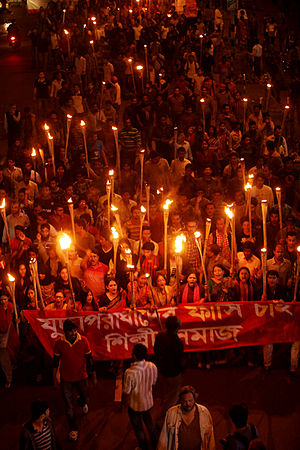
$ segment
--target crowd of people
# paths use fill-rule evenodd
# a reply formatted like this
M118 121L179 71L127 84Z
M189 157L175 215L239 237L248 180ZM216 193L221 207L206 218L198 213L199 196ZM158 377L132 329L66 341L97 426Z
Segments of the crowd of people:
M0 284L1 363L9 388L12 381L12 371L7 349L7 336L11 332L13 312L8 274L15 276L15 294L22 345L33 347L33 337L22 314L23 309L94 311L113 311L120 308L157 308L169 305L212 302L267 300L282 301L300 300L297 285L297 247L299 243L299 158L295 133L299 119L299 68L296 37L285 32L284 20L277 24L272 17L265 17L262 24L248 4L242 1L238 10L230 13L222 9L222 2L200 2L196 18L190 18L166 6L148 2L131 5L110 5L106 2L80 2L67 6L50 1L47 8L40 8L36 24L28 33L32 46L32 63L38 74L33 87L33 103L20 112L17 103L12 103L5 116L8 144L7 163L0 168L0 189L2 245L0 255L1 273ZM261 251L266 242L263 232L262 199L267 201L267 287L264 291ZM289 98L280 123L275 123L269 103L287 100L279 98L286 82L289 88ZM265 95L247 99L249 83L265 90ZM59 243L63 232L73 238L67 254ZM298 341L293 348L291 372L298 368L299 346ZM224 208L232 203L236 229L231 228ZM264 366L270 368L273 349L267 346L264 350ZM285 73L274 64L274 55L278 56L285 54ZM183 252L176 256L175 240L180 235L184 236ZM163 205L170 199L166 239ZM38 290L32 272L32 262L37 264ZM204 255L200 255L196 232L201 232L200 244L204 249ZM117 252L113 235L118 232ZM35 342L36 353L42 352Z

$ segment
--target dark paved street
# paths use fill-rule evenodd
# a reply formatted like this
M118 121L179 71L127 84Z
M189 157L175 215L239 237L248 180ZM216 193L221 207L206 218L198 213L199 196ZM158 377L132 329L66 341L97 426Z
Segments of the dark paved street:
M261 368L249 369L244 367L241 362L235 367L232 363L230 367L216 367L211 370L188 369L184 375L184 383L194 384L199 393L199 402L208 407L212 414L214 423L217 448L221 448L218 440L232 430L227 410L232 403L244 401L250 408L250 421L257 425L261 438L269 450L298 450L300 441L300 401L299 378L292 378L283 366L287 365L288 346L281 346L274 358L274 367L268 375L264 374ZM14 450L18 448L18 436L21 425L28 417L30 404L33 399L42 398L48 400L56 429L63 449L112 450L135 450L136 442L125 410L121 410L120 404L114 402L114 378L108 376L102 365L98 366L98 386L90 391L90 413L80 419L80 437L77 443L68 443L67 438L67 425L62 400L59 392L53 390L51 386L22 385L21 378L26 376L26 368L18 373L20 385L9 392L1 391L0 432L1 450ZM158 408L154 407L154 419L157 415ZM158 398L154 404L159 404Z
M213 417L217 448L221 448L218 440L232 430L228 414L231 403L245 401L250 408L250 421L257 425L261 438L268 450L298 450L300 446L300 399L299 378L291 378L288 372L289 345L282 345L274 356L274 367L268 375L263 373L262 368L248 369L243 362L232 364L228 367L218 367L211 370L188 369L184 375L184 383L193 384L199 392L199 402L208 407ZM18 448L18 438L21 426L29 417L30 404L34 399L41 398L48 400L51 407L51 414L63 449L106 450L134 450L137 445L126 412L121 410L120 404L114 402L114 392L115 378L109 376L105 364L98 364L98 386L91 390L90 410L89 415L81 418L79 439L77 443L70 443L66 440L68 432L63 403L59 392L53 390L49 382L40 387L31 383L29 378L30 366L20 368L16 374L17 382L10 392L0 389L0 450L14 450ZM0 160L4 159L7 145L3 130L3 118L10 102L15 102L21 110L27 105L32 105L32 92L33 82L36 75L32 68L29 40L23 39L21 50L14 50L9 47L5 37L0 37L0 44ZM22 19L22 31L24 39L32 19L27 17L23 9L17 8L14 15ZM263 86L249 85L247 95L256 98L263 94ZM281 111L272 97L270 109L280 123ZM159 411L155 405L154 418ZM286 94L282 94L283 105Z

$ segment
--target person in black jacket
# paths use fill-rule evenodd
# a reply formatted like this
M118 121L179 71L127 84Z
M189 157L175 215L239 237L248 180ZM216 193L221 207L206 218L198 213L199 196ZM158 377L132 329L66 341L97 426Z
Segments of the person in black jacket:
M31 408L31 418L23 427L21 431L19 450L36 450L41 448L45 448L53 450L57 450L61 449L60 445L57 439L54 427L49 416L50 412L49 406L47 402L42 400L39 400L32 403Z
M155 360L159 372L158 387L160 398L163 406L161 418L164 418L167 409L176 404L181 386L182 382L183 362L184 345L178 334L181 324L180 320L175 316L171 316L166 319L166 331L162 331L156 336L154 348Z

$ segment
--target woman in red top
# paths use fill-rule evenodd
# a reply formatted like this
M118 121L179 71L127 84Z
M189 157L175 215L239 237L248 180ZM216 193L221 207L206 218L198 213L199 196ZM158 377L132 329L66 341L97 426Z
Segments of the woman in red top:
M198 275L194 272L190 272L187 276L186 281L186 283L182 286L180 299L180 303L184 304L195 303L203 303L204 299L204 292L203 287L199 283Z
M251 281L250 276L250 270L246 267L241 267L238 272L237 278L234 282L234 301L254 301L256 297L255 292L256 294L256 288L255 284Z

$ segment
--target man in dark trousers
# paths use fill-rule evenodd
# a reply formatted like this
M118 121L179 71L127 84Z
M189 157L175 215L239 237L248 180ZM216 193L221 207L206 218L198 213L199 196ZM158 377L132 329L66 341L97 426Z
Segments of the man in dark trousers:
M162 331L156 336L154 348L155 361L158 368L159 376L158 386L159 396L163 404L161 417L164 418L166 410L177 403L179 391L182 383L183 361L183 355L184 347L183 343L179 337L178 332L181 326L180 320L175 316L171 316L166 319L166 331Z
M88 414L88 373L92 373L94 385L97 381L96 374L93 364L92 356L88 340L79 334L76 324L68 319L63 323L64 336L57 340L54 347L53 373L54 385L57 386L57 373L59 367L60 373L60 381L61 389L65 404L67 417L70 429L69 436L69 440L76 441L78 438L78 427L76 417L76 409L75 402L77 392L79 395L79 400L78 402L82 409L83 414Z
M123 405L128 404L128 415L139 445L139 449L144 450L148 450L149 446L143 424L144 423L148 431L152 444L153 448L156 448L157 438L157 431L151 416L151 410L153 406L153 401L152 388L155 384L157 379L157 368L152 362L146 361L147 355L147 348L142 344L136 344L132 352L133 362L129 368L125 371L123 389Z

